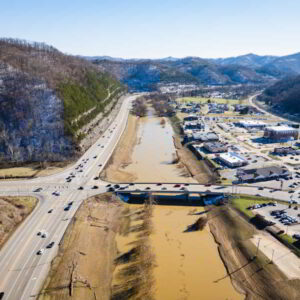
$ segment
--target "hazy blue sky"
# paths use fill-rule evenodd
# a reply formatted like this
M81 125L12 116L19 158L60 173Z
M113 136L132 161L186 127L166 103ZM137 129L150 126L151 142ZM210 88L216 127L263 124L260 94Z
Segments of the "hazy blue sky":
M218 57L234 56L251 52L261 54L284 55L300 51L300 0L147 0L0 0L0 37L13 37L48 43L62 51L73 54L90 55L108 55L118 57L146 57L153 58L170 56L181 57L185 56Z

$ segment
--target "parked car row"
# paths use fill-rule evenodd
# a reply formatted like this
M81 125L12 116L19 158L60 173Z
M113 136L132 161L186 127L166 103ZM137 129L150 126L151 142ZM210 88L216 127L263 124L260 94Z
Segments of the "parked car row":
M275 202L269 202L267 203L257 204L247 207L248 210L251 210L260 208L268 206L277 206L277 203Z
M275 210L270 213L270 215L277 219L284 225L289 225L298 223L298 222L297 218L289 215L287 213L285 210Z

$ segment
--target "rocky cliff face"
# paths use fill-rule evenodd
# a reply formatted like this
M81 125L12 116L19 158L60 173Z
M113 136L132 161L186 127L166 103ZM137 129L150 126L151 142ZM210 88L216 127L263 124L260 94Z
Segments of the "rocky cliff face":
M49 45L11 39L0 39L0 163L7 162L48 161L62 161L70 158L80 150L79 144L86 135L81 129L100 115L103 116L107 109L125 90L124 86L114 77L101 71L93 64L80 58L64 54Z
M50 160L61 160L75 152L71 138L66 136L64 130L64 120L63 118L64 108L62 100L57 97L55 92L48 87L44 81L33 79L8 65L2 64L0 67L0 151L2 160L19 161L17 162L31 160L35 161Z

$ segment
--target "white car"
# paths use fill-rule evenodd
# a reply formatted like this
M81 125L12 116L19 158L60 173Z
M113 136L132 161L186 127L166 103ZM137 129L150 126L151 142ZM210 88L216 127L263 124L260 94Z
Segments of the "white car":
M41 249L37 251L37 255L42 255L44 252L45 251L43 247L42 249Z

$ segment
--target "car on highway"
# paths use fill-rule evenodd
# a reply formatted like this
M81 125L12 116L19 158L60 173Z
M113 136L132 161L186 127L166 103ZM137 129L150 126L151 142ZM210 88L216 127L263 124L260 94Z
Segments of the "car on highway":
M96 159L97 157L97 155L96 155L92 158Z
M41 235L42 238L46 238L48 235L48 233L47 232L43 232Z
M79 190L83 190L84 189L81 185L78 189Z
M42 231L39 231L37 234L37 236L40 236L42 233Z
M110 192L114 192L115 191L113 187L109 187L107 191Z
M52 195L59 196L60 194L60 192L56 191L55 190L52 194Z
M176 184L175 183L174 188L176 188L180 187L180 184Z
M54 246L55 242L53 241L49 243L46 247L48 249L52 248Z
M44 252L44 248L41 248L41 249L37 251L37 255L42 255Z
M36 189L35 188L34 192L39 192L43 189L41 187Z
M51 209L49 210L48 211L49 214L53 212L53 209Z
M100 167L102 167L102 164L97 165Z
M93 180L99 180L99 177L97 176L93 178L95 179Z
M98 186L95 185L91 188L94 189L98 189Z
M64 211L69 211L71 207L72 206L66 206L64 209Z

